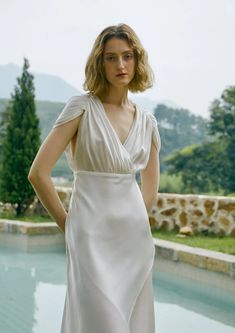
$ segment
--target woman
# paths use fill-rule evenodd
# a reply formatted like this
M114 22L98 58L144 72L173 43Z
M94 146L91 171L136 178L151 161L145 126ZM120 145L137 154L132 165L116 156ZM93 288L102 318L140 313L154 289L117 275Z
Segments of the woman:
M152 72L148 64L147 55L134 31L128 25L121 24L104 29L97 38L86 65L84 89L89 92L81 96L72 97L65 106L55 123L52 130L42 145L31 167L29 178L39 198L65 235L67 259L67 290L62 323L61 333L155 333L152 279L152 269L155 252L147 212L156 201L159 179L159 159L160 141L156 121L152 113L145 113L128 99L128 91L135 92L143 91L152 86ZM67 214L57 194L50 177L51 170L65 149L70 168L74 171L74 181L69 210ZM141 173L141 191L136 181L135 174L139 169Z

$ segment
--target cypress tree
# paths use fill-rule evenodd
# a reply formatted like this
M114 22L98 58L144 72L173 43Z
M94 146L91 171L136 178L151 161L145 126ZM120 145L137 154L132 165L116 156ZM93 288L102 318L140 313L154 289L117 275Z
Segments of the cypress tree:
M2 202L15 204L16 210L16 217L24 213L28 206L33 200L35 194L33 189L27 178L30 167L40 145L40 135L39 120L36 113L33 77L29 72L29 63L27 59L24 59L23 70L21 76L17 78L17 84L14 89L8 108L8 116L5 133L3 139L3 146L1 164L1 185L0 198Z

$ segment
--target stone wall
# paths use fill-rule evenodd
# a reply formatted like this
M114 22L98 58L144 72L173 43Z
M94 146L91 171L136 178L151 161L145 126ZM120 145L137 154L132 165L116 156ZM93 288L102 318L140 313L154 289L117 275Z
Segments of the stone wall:
M63 203L64 206L67 211L69 207L69 205L70 199L72 191L72 189L71 188L63 187L58 187L57 185L56 189L60 199ZM48 214L36 196L35 199L32 205L28 208L27 213L27 215L31 215L35 214L43 216L48 216Z
M184 195L159 193L156 205L153 206L149 214L151 228L154 229L178 230L182 227L189 226L194 233L202 232L207 234L211 233L223 236L224 235L228 235L235 236L235 197L210 196L198 195ZM71 188L57 187L58 193L66 209L68 209L71 192ZM36 198L34 203L30 208L28 212L30 214L36 213L42 215L46 215L46 212Z
M150 222L152 229L157 229L178 230L182 227L187 226L191 227L194 233L198 233L202 232L207 234L211 233L223 236L224 235L228 235L235 236L235 197L210 196L200 195L184 195L159 193L156 205L153 206L149 214ZM71 189L57 188L60 197L63 201L67 209L69 201L71 193Z
M152 208L149 215L151 227L154 229L178 230L182 227L188 226L196 233L202 232L207 234L211 233L219 235L228 235L235 236L235 197L210 196L198 195L189 195L169 194L159 193L157 203Z

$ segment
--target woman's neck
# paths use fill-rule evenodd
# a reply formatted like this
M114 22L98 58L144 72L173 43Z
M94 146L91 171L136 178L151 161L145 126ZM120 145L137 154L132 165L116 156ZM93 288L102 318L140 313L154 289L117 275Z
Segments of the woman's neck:
M99 97L101 98L102 103L113 104L117 106L123 107L129 104L128 99L128 89L115 89L111 87L110 88L108 94Z

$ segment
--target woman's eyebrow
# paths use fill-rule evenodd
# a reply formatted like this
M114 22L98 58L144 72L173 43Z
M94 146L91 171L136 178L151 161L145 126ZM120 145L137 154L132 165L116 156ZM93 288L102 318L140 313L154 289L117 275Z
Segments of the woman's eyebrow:
M105 55L115 55L118 53L112 52L106 52ZM128 53L132 53L133 52L130 48L130 50L123 51L122 54Z

